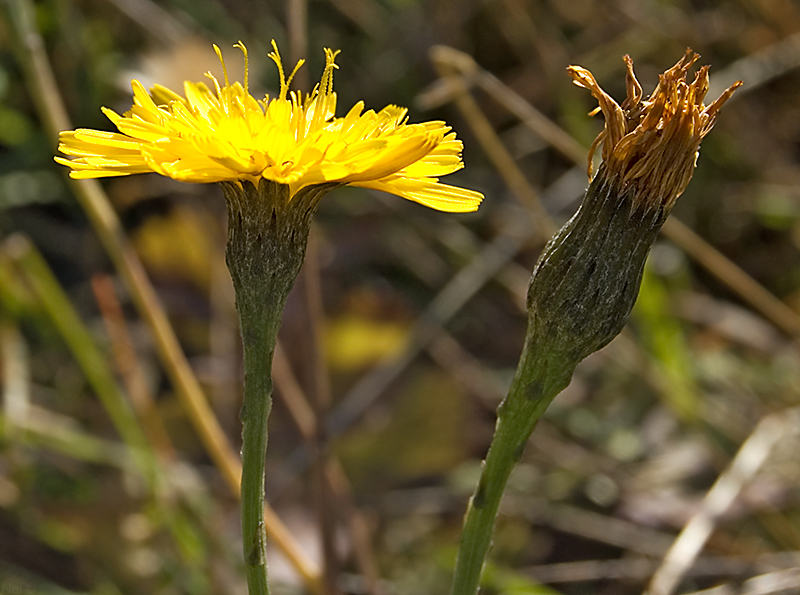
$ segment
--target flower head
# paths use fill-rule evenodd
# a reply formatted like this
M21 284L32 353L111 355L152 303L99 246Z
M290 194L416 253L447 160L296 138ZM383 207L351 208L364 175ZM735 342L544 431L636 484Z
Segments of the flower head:
M627 97L620 105L600 88L591 72L579 66L569 66L568 71L575 84L588 89L599 103L598 111L602 111L606 125L594 142L589 154L589 177L592 173L592 157L595 149L602 143L602 157L608 176L620 176L624 187L634 187L633 206L664 206L668 212L691 180L701 141L713 127L721 107L743 82L737 81L708 106L702 104L709 87L708 66L701 67L690 84L687 79L689 68L700 56L688 49L679 62L659 76L659 83L648 99L644 99L642 89L634 74L632 58L625 56ZM648 198L660 197L659 205L648 204Z
M58 150L72 159L56 157L56 161L71 168L71 178L95 178L153 172L181 181L202 183L248 181L258 185L261 178L289 186L290 196L307 187L322 184L353 185L385 191L439 210L454 212L476 211L483 197L479 192L439 183L438 178L464 167L460 157L463 144L443 121L408 124L407 109L391 105L377 112L366 109L360 101L343 117L335 117L336 95L332 87L336 53L326 48L326 65L319 83L307 96L288 88L302 60L287 77L275 42L269 57L276 63L281 81L278 95L258 100L249 94L247 49L241 42L236 45L245 56L245 84L230 83L220 49L214 46L223 66L224 86L210 72L206 75L213 85L185 82L184 97L158 84L148 93L139 81L132 80L134 106L122 116L107 108L102 109L120 133L84 129L62 132Z
M544 351L574 364L611 341L623 328L636 301L647 256L678 196L684 191L692 176L700 143L714 125L721 106L741 83L734 84L709 106L702 104L708 88L708 67L701 68L691 83L687 82L687 71L698 57L689 50L677 64L660 75L659 84L648 99L643 98L642 89L634 75L630 58L626 56L627 74L627 96L620 106L601 89L589 71L573 65L568 70L578 86L588 88L599 103L605 119L605 128L595 141L590 156L590 178L592 152L602 143L602 165L591 181L578 211L553 237L544 249L534 270L528 293L529 321L533 339Z

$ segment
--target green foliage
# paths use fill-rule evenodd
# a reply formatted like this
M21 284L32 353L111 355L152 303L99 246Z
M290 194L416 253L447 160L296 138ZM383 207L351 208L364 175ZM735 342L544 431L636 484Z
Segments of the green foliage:
M683 327L675 317L675 312L669 301L670 295L664 282L648 267L645 271L638 300L634 313L634 319L641 327L644 342L652 358L658 375L663 383L663 389L661 393L674 412L686 422L697 421L700 393L697 387L691 353Z

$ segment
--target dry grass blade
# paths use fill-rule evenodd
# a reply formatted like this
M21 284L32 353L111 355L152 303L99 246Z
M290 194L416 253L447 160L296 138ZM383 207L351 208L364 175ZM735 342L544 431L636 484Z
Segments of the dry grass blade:
M279 397L284 402L300 432L305 439L310 439L316 434L316 420L314 412L309 404L297 379L293 374L281 342L277 342L273 363L273 373Z
M427 348L431 356L443 369L448 370L453 378L462 388L465 392L470 393L477 397L480 404L492 412L505 395L505 386L495 377L491 375L481 362L464 349L454 337L442 329Z
M532 567L525 570L526 574L544 583L567 583L606 580L645 580L652 576L658 565L656 561L645 557L633 557L619 560L592 560L549 564ZM748 585L758 583L759 579L784 578L794 580L795 569L788 566L796 566L800 561L797 556L790 557L781 554L761 556L751 563L736 557L700 557L686 575L694 578L724 576L728 578L739 577L750 577L762 568L782 568L786 569L754 577L737 587L726 585L685 595L741 595Z
M523 217L509 223L505 229L452 278L430 303L411 331L407 349L398 354L386 356L378 365L364 375L340 402L328 417L326 422L330 436L338 436L357 420L370 404L376 400L384 391L437 335L439 329L482 287L510 262L522 247L537 232Z
M709 96L715 97L736 80L743 80L747 85L736 94L751 92L772 80L800 67L800 32L785 38L776 43L769 45L734 62L715 74L709 89Z
M520 201L530 209L537 227L540 241L544 244L557 229L542 204L539 196L519 168L511 155L497 136L493 128L469 92L467 84L452 63L453 50L444 46L436 46L429 51L431 58L441 77L446 80L454 91L454 101L483 146L487 155Z
M27 408L24 419L15 421L15 433L21 434L18 439L27 445L62 454L70 458L95 464L111 466L132 474L137 473L136 464L127 447L119 442L96 437L80 430L80 423L76 420L43 408L32 405ZM5 417L4 421L8 424L9 419Z
M789 307L749 276L739 267L724 256L685 225L673 217L667 220L663 228L664 234L707 270L712 273L783 332L796 339L800 339L800 317Z
M324 314L322 301L318 247L315 237L310 237L303 270L303 286L305 297L307 350L311 361L312 406L314 410L315 420L324 419L331 404L331 394L328 370L325 363L321 333L324 323ZM329 447L324 424L314 423L314 434L309 440L315 454L313 469L316 485L316 501L323 553L325 584L328 595L337 595L340 591L337 584L337 577L340 565L335 542L336 521L335 500L332 496L326 470L332 461L328 452Z
M730 584L685 594L688 595L796 595L800 590L800 568L773 572L754 577L746 581L740 586L730 585Z
M23 425L27 416L30 400L30 357L27 346L17 325L9 321L0 319L0 371L3 381L2 388L4 423L4 430L7 437L14 438L17 427Z
M109 0L115 7L136 23L145 31L149 32L154 40L161 43L173 43L177 40L188 35L189 31L185 25L168 11L151 0Z
M161 471L156 464L145 436L128 402L108 366L100 349L42 256L26 238L20 235L14 235L4 241L0 248L3 258L7 259L16 270L19 279L39 303L52 324L56 328L100 401L125 444L129 448L141 474L150 489L156 494Z
M466 91L467 85L480 87L496 101L560 153L578 164L582 164L586 158L586 148L512 89L507 86L494 75L480 67L469 54L444 46L437 46L431 50L431 56L435 63L444 65L460 75L460 79L445 79L450 83L445 96L437 95L435 99L431 96L421 95L419 102L423 108L432 108L437 104L452 101L458 101L458 97Z
M147 435L148 439L160 455L171 460L175 460L176 453L168 434L158 413L154 399L147 386L143 371L139 362L118 301L115 294L113 283L109 277L98 274L92 280L92 287L108 333L119 372L125 384L128 394Z
M729 466L720 476L704 498L699 511L688 521L666 555L660 567L654 575L645 593L649 595L672 595L687 571L692 565L714 529L717 522L736 499L742 490L754 477L769 457L774 447L781 441L800 428L800 409L796 408L766 416L758 423Z
M551 507L544 515L543 522L559 530L615 546L630 552L650 556L663 556L671 544L671 535L646 527L640 526L624 520L570 506L561 505Z

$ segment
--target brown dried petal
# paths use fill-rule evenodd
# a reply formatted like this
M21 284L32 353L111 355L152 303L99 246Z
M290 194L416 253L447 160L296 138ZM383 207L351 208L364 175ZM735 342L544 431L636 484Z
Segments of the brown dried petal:
M642 100L642 89L635 76L632 59L625 55L627 96L621 105L605 93L588 70L577 66L569 66L568 72L576 85L589 89L598 102L606 121L604 129L593 142L589 157L589 174L591 178L591 159L597 146L602 145L601 152L606 175L621 177L623 188L634 187L633 206L662 207L669 211L678 197L685 189L692 176L700 143L713 126L720 108L743 82L737 81L709 106L702 104L709 87L708 66L701 67L690 84L687 80L688 70L700 56L689 50L673 67L659 76L659 83L647 99Z

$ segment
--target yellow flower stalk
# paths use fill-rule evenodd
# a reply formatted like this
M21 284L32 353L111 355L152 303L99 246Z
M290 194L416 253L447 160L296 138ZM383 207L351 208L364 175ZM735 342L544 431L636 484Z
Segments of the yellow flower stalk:
M441 183L439 178L462 168L462 144L442 121L408 124L406 109L391 105L375 113L359 102L343 117L336 117L336 95L333 90L336 52L326 49L326 64L319 84L307 96L288 88L302 60L287 77L276 44L269 56L278 68L280 87L277 97L256 99L249 92L247 49L241 42L235 45L245 54L245 83L230 83L220 49L214 46L223 68L224 86L208 72L211 84L185 82L184 97L158 84L148 93L138 81L132 81L134 106L122 116L105 107L103 111L120 132L79 129L61 133L58 162L71 168L70 176L78 179L108 177L153 172L184 182L221 184L228 208L228 234L226 261L233 280L244 348L241 514L244 558L250 595L268 595L264 518L264 468L272 390L271 367L283 307L303 262L312 218L322 196L335 187L351 185L388 192L441 211L468 212L476 210L484 196L477 192Z
M288 88L302 60L287 77L275 42L269 56L279 69L280 89L276 97L257 100L249 92L247 51L243 43L235 44L244 54L246 68L244 84L230 83L220 49L214 46L223 66L224 86L208 72L211 84L185 82L184 97L158 84L148 93L138 80L132 81L134 106L122 116L107 108L102 110L120 132L116 133L85 129L61 133L59 150L70 158L56 157L58 162L71 168L71 178L84 179L154 172L180 181L200 183L248 181L256 185L263 179L288 186L290 198L306 187L322 184L351 185L385 191L441 211L466 212L477 210L483 194L438 182L440 177L462 169L461 153L463 144L443 121L408 124L407 109L391 105L375 113L359 102L343 117L335 117L337 99L333 87L336 53L326 48L326 65L320 82L307 97Z

